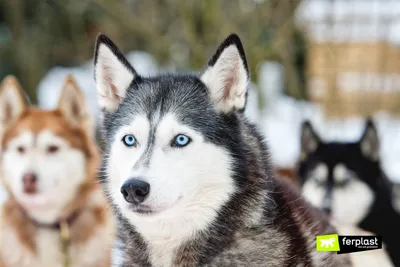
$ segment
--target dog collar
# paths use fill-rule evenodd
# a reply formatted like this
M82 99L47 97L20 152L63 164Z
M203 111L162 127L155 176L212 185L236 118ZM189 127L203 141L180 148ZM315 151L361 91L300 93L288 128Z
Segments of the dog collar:
M80 212L78 211L76 211L71 214L71 215L64 219L61 219L51 224L42 223L35 220L31 219L34 225L41 228L46 228L60 231L62 229L62 225L65 224L69 226L72 225L77 218Z

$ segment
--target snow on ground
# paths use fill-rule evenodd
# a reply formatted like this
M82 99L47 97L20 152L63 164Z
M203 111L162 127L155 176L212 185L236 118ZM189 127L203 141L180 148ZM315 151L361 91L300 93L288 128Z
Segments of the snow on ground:
M248 86L247 106L245 110L246 115L252 122L257 123L259 122L260 118L258 100L259 97L258 92L259 94L258 89L254 83L250 83L249 88Z
M61 90L66 77L69 73L73 76L84 93L88 104L93 115L96 116L98 111L97 100L94 96L95 96L95 88L93 70L92 64L93 63L89 62L82 66L69 68L65 67L55 67L51 69L44 77L39 84L37 92L38 94L38 103L40 107L47 109L52 109L56 107L58 102Z

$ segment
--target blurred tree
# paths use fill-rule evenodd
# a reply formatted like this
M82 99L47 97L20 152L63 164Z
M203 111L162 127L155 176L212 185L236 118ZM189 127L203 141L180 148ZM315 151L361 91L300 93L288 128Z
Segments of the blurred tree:
M7 29L0 32L2 38L6 39L0 43L0 54L2 61L0 65L1 76L11 73L17 75L32 101L36 104L36 87L47 70L55 65L77 65L88 59L92 53L93 40L97 34L97 30L93 30L96 26L93 13L97 10L89 7L90 1L72 1L62 0L58 1L24 0L2 0L0 4L1 11L0 22L0 29ZM5 33L9 33L8 37Z
M218 44L231 32L237 32L243 40L251 69L252 79L256 82L258 66L262 61L271 59L280 61L283 65L287 79L286 92L295 97L303 97L304 85L300 72L304 67L299 57L303 51L303 47L298 45L299 38L294 25L294 13L300 0L213 0L194 1L174 0L157 0L153 1L133 0L0 0L2 13L0 17L0 54L2 61L0 65L0 75L7 73L15 73L34 102L36 102L35 88L47 70L55 65L77 65L91 58L95 38L100 31L110 36L124 51L135 50L144 50L154 55L163 66L172 65L181 70L198 70L204 66Z

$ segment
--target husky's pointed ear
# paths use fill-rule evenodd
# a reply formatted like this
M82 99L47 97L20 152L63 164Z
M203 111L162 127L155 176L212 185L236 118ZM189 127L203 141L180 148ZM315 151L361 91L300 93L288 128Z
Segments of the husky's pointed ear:
M95 78L99 105L101 109L111 112L116 110L121 100L125 97L126 91L132 82L137 76L136 72L114 43L106 36L102 34L100 34L97 39L94 59L95 71Z
M28 105L24 97L24 94L20 84L14 76L10 75L4 78L1 84L0 89L0 124L3 129L20 117L27 109Z
M319 144L320 144L320 140L319 136L315 133L311 124L309 121L305 121L302 123L301 130L301 156L302 158L307 156L308 154L312 153L317 149Z
M380 152L379 151L379 140L377 130L372 120L371 119L367 119L367 120L364 132L359 142L361 150L364 155L365 156L374 161L378 161Z
M236 110L243 112L245 108L247 93L247 88L249 80L249 72L244 49L239 37L235 34L230 34L222 43L215 54L210 60L206 68L202 74L201 79L208 89L212 100L217 110L226 113Z
M82 127L92 138L94 135L94 129L93 120L91 116L90 111L87 104L86 104L84 95L72 75L67 75L62 89L60 98L58 104L58 108L57 108L68 122L75 127Z

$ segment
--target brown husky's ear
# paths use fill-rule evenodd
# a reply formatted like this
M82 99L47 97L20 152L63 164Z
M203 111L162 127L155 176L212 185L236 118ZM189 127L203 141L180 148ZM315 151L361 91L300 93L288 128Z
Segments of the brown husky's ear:
M375 126L372 120L368 119L366 123L365 129L363 134L360 140L360 147L363 154L367 157L374 161L378 161L380 152L378 151L380 150L378 134Z
M305 157L309 154L315 151L320 143L320 139L313 129L312 125L309 121L305 121L302 125L301 130L301 158Z
M94 129L93 120L91 116L90 112L83 93L72 76L68 75L65 80L61 93L58 105L58 109L61 113L67 120L71 124L76 127L81 127L85 129L91 137L94 135Z
M21 116L26 109L27 109L28 105L24 97L22 89L20 84L14 76L10 75L4 78L1 84L0 89L0 127L5 128L8 126Z
M208 89L211 98L217 110L224 113L228 113L234 110L243 112L245 108L247 95L247 88L249 81L249 71L243 46L239 37L235 34L231 34L221 44L214 55L210 60L206 68L202 74L201 79Z

